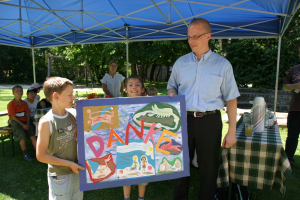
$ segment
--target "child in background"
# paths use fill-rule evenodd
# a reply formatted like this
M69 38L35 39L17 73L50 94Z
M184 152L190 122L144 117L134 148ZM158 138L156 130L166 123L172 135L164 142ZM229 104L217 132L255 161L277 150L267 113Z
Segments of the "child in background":
M77 100L79 98L78 93L78 91L76 91L75 94L75 99Z
M152 88L149 88L147 92L148 94L148 96L157 96L158 91L157 90L155 87L150 87Z
M37 93L39 93L42 87L43 89L43 86L42 86L37 83L33 83L30 87L32 87L36 89L37 89ZM38 95L36 95L36 99L39 101L40 100L40 96Z
M30 161L33 160L29 155L26 148L26 137L30 138L31 141L34 149L36 149L36 139L35 132L33 126L30 122L30 118L29 115L30 111L26 102L21 99L23 94L23 89L21 86L17 85L12 88L14 98L7 106L8 113L10 121L10 125L12 129L14 135L14 139L15 141L19 141L21 149L23 153L23 156L26 161Z
M23 100L28 104L28 108L30 109L30 115L29 113L31 121L34 119L35 113L37 108L37 104L40 102L36 99L37 93L37 89L36 89L33 87L29 87L27 91L27 98Z
M50 108L52 107L52 104L45 98L44 98L40 101L39 102L37 105L37 109Z
M72 109L72 104L75 99L73 95L73 82L65 78L57 77L50 77L44 84L44 92L46 97L52 104L52 109L45 115L39 121L37 149L36 153L37 159L41 162L48 164L48 175L49 195L49 199L74 199L78 200L83 199L83 192L80 191L79 186L79 170L84 170L84 167L78 165L77 144L77 128L75 115L76 115L75 109Z
M128 95L130 97L135 97L142 96L142 94L145 90L145 88L144 84L142 80L139 76L134 75L129 77L128 78L125 85L125 91ZM139 200L144 200L144 198L146 187L149 184L147 183L142 183L138 185L139 196ZM123 186L124 198L126 200L130 200L130 197L131 185L127 186Z
M147 89L148 88L144 87L144 92L141 93L141 96L147 96Z

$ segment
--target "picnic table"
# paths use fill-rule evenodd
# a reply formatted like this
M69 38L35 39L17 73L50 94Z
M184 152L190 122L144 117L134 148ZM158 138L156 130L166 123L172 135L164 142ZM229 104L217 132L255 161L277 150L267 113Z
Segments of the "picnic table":
M229 187L230 181L239 185L267 191L274 189L279 191L284 196L286 189L286 181L292 172L290 164L282 145L282 141L280 135L278 125L276 124L272 126L273 128L267 128L262 132L254 132L251 137L245 136L245 126L243 120L242 116L237 123L236 137L237 141L235 145L228 149L224 148L222 151L222 156L220 165L218 170L217 187L220 188Z

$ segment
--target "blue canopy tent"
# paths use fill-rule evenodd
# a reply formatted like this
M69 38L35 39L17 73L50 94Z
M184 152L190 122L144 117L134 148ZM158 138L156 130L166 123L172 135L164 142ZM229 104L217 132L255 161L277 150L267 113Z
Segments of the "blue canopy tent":
M128 43L133 41L176 40L180 40L185 39L187 32L187 26L192 19L200 17L207 19L211 23L212 29L212 38L218 39L225 38L279 38L276 86L274 109L276 112L279 61L281 38L288 26L293 16L299 8L300 4L299 0L180 0L69 0L0 0L0 44L28 48L32 48L34 64L34 48L80 44L102 43L115 42L126 42L126 47L127 67L128 69ZM35 68L33 65L34 73L34 82L36 81L35 76Z

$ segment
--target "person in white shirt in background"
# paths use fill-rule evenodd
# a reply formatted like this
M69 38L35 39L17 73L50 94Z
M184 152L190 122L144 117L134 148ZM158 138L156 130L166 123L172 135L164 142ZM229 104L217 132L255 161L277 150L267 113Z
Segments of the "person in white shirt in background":
M101 80L101 82L103 86L103 90L105 93L105 97L109 96L110 98L117 97L122 97L124 92L124 79L125 79L122 75L117 72L117 62L113 60L109 62L109 73L104 74L106 75Z
M40 91L40 90L44 87L38 84L40 83L34 83L29 87L32 87L36 89L37 89L37 93L39 93ZM40 99L40 96L37 94L36 97L36 98L39 102Z

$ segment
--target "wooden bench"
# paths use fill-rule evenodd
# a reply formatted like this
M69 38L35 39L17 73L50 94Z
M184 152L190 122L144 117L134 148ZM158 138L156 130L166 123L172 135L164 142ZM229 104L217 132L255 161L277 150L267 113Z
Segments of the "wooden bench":
M14 141L12 129L8 126L4 126L6 127L0 127L0 131L2 146L3 156L5 156L4 140L7 138L10 138L12 147L12 154L14 158Z
M0 116L4 116L8 115L8 111L7 110L5 111L0 111Z

